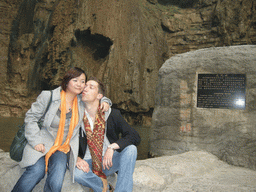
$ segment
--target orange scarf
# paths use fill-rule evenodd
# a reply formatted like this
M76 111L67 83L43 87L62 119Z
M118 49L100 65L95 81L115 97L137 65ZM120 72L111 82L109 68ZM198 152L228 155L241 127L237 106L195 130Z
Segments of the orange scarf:
M54 144L51 148L47 153L45 157L45 163L46 165L45 170L47 173L48 167L48 161L51 155L57 151L57 150L65 153L66 154L70 151L70 147L69 143L71 138L73 134L74 129L78 122L78 106L77 97L74 98L72 109L72 114L71 121L69 127L69 132L67 137L66 140L63 145L61 145L63 140L64 133L64 129L66 118L66 92L62 90L61 93L61 112L59 126L56 139Z

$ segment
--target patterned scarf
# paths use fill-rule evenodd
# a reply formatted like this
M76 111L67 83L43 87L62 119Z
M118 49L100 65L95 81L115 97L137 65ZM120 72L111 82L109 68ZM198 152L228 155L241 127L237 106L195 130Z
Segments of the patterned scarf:
M90 124L85 114L84 116L84 120L85 130L87 138L87 143L89 147L90 152L92 159L92 169L93 173L94 173L100 177L106 179L106 175L103 173L102 168L102 156L104 139L105 127L105 119L104 112L101 112L100 109L100 108L97 109L97 113L95 119L93 133L90 127Z
M66 118L66 92L62 90L61 93L61 112L59 126L56 139L54 144L48 152L45 157L45 162L46 166L45 170L47 173L48 167L48 161L51 155L57 151L57 150L65 153L66 154L70 151L70 147L69 143L71 138L73 134L74 129L78 122L78 106L77 97L73 100L72 113L71 121L69 127L69 132L65 142L61 146L63 139L64 133L64 129Z

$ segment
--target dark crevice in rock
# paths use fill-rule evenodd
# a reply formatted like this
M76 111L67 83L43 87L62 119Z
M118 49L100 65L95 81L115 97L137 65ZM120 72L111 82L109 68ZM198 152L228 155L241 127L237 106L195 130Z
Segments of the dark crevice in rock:
M212 23L211 21L212 27L216 27L220 25L220 22L218 17L216 16L215 15L212 19Z
M169 59L169 57L168 53L164 52L162 55L162 59L163 63L168 59Z
M174 33L174 31L172 31L162 23L161 22L161 26L163 30L164 31L168 33Z
M143 119L145 119L145 117L151 118L153 113L154 108L150 108L147 112L135 112L137 113L129 111L128 111L118 108L116 104L112 104L114 105L111 107L119 109L124 118L125 118L130 125L135 125L133 126L138 125L138 126L141 125L145 125L145 123Z
M92 14L94 20L96 20L97 19L96 14Z
M96 60L98 60L106 58L109 54L109 51L112 44L113 46L113 42L111 39L100 34L91 34L91 31L89 30L79 31L81 30L76 30L75 33L75 35L77 42L72 41L71 44L73 47L77 45L88 47L93 53L93 58Z
M191 8L195 6L199 1L200 0L158 0L158 3L164 5L174 5L178 6L182 8Z
M13 20L12 25L10 37L9 53L13 52L17 49L17 45L16 43L19 37L23 35L23 34L32 33L34 29L33 24L33 19L35 6L37 2L36 0L24 0L21 5L19 9L18 13L15 19ZM8 59L7 68L7 73L8 79L12 78L12 70L13 72L12 66L13 68L11 61L10 63L10 59Z
M54 30L56 26L52 26L50 27L49 28L49 35L52 36L53 36Z
M154 70L152 69L148 69L147 67L147 72L150 73Z
M132 94L133 93L132 89L128 89L130 90L124 90L125 94L126 93Z

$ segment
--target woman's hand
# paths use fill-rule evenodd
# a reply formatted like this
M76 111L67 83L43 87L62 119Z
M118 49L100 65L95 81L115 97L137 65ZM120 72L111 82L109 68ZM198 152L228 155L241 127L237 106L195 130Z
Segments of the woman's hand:
M104 102L102 104L101 102L100 109L103 111L101 112L105 112L108 111L110 107L108 103Z
M90 168L89 169L89 164L84 160L79 157L77 159L76 167L81 170L87 173L89 172Z
M39 144L34 147L34 148L36 151L44 153L45 152L45 148L44 144Z

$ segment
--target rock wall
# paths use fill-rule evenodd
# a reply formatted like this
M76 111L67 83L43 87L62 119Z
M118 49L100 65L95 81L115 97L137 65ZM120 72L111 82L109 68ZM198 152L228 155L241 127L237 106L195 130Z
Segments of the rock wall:
M150 125L153 110L158 71L167 58L174 55L203 48L220 46L246 44L256 44L255 24L256 20L255 3L251 0L226 1L208 0L193 1L187 0L178 1L156 0L140 0L122 1L106 0L102 1L88 0L70 0L66 1L48 0L43 0L39 2L35 0L12 1L0 0L2 18L0 28L1 57L0 64L1 69L0 106L1 116L23 116L39 92L43 89L49 89L59 85L63 73L71 66L78 66L84 69L89 76L94 75L101 79L107 86L107 95L113 102L115 107L119 108L131 124L137 124Z
M166 39L170 51L169 54L170 56L195 50L204 48L225 46L247 44L256 44L256 39L255 37L256 33L255 26L256 18L255 14L256 6L252 0L240 0L236 1L228 0L223 1L211 0L201 0L195 1L187 0L179 1L173 0L169 1L165 0L158 0L159 4L165 5L178 5L177 9L172 8L165 12L163 12L161 21L163 29L166 33Z
M10 88L8 85L7 78L8 74L7 71L8 53L9 49L10 37L13 21L14 20L17 13L20 5L20 1L18 0L0 0L0 105L2 109L1 112L2 116L7 116L14 115L17 113L12 113L14 107L15 106L8 102L8 97L13 97L13 95L10 95ZM8 111L7 113L5 112Z
M3 96L6 103L12 103L16 110L9 106L2 108L2 116L15 115L22 115L25 109L29 107L28 99L34 99L40 90L53 88L59 85L63 73L71 66L77 66L83 68L86 72L88 76L95 75L106 84L107 90L107 96L110 97L114 104L125 111L131 112L146 113L151 118L152 110L154 103L154 93L157 77L157 72L166 58L167 46L164 40L164 32L160 30L160 24L153 25L147 22L147 19L139 5L138 1L121 1L117 2L113 0L104 1L100 2L92 0L76 1L77 0L61 1L28 1L24 0L21 5L17 16L13 23L9 51L7 78L9 89L7 87ZM147 124L147 118L142 119L142 117L138 120Z
M216 155L222 160L234 165L248 167L252 169L256 169L256 155L255 151L256 145L256 132L255 128L256 120L256 80L255 76L256 70L256 46L253 45L249 46L236 46L217 48L209 48L176 55L166 61L159 71L159 76L156 94L156 103L153 115L150 140L150 152L153 156L172 155L195 150L204 150ZM243 110L239 109L197 108L197 74L206 74L204 73L217 74L246 74L246 108Z
M6 83L7 70L8 52L8 47L10 39L10 35L12 26L12 23L18 10L20 4L19 2L21 1L17 0L1 0L0 3L0 29L0 78L0 84L3 85L5 85L2 83Z

